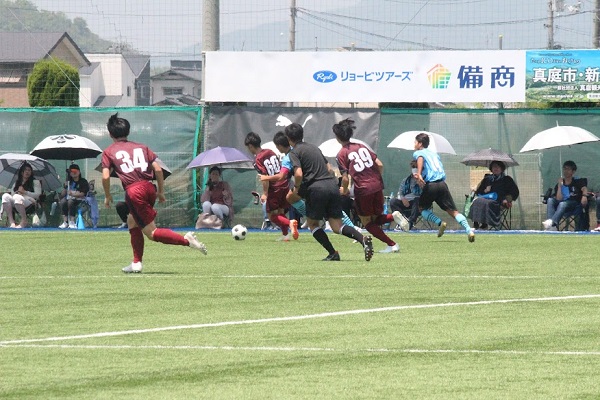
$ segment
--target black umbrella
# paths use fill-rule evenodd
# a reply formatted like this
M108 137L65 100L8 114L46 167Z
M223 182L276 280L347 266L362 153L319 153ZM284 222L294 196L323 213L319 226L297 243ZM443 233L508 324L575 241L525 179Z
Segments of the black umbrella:
M43 190L50 191L60 187L62 184L58 176L54 167L47 161L41 158L27 154L7 153L0 156L0 185L5 187L11 189L16 180L18 171L24 162L28 162L32 166L34 178L40 181Z
M504 163L507 167L514 166L519 166L518 162L510 155L506 153L499 150L488 148L489 149L484 149L471 153L460 162L468 166L487 167L489 168L490 163L493 161L499 161Z

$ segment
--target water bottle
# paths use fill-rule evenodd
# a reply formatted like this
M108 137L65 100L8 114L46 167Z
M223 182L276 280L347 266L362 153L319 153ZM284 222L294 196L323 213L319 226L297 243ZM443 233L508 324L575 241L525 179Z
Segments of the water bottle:
M51 216L55 215L58 204L58 201L57 203L56 201L52 203L51 208L50 214Z
M77 217L76 222L77 229L81 230L85 229L85 226L82 214L82 210L80 209L79 208Z
M388 206L387 201L384 201L383 210L383 214L386 215L388 214Z

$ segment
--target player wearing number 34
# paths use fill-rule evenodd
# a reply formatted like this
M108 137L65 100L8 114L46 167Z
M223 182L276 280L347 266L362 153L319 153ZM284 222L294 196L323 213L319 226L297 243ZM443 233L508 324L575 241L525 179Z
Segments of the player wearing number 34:
M198 241L193 232L188 232L184 237L169 229L163 228L157 228L154 221L157 214L154 205L157 198L162 203L166 201L164 193L164 179L162 169L156 160L156 154L144 144L128 141L130 125L126 119L118 117L118 114L113 114L106 125L113 143L104 150L102 158L102 181L105 194L105 204L108 209L113 201L110 191L110 173L113 169L125 189L125 198L129 211L127 222L130 234L133 253L133 262L121 270L126 273L142 273L142 260L144 249L144 234L151 240L172 245L189 246L206 254L207 250L204 244ZM157 188L152 184L153 174L156 179Z

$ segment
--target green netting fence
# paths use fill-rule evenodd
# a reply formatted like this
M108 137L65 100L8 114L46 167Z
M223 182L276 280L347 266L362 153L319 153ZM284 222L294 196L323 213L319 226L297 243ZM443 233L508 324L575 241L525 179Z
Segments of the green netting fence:
M385 166L384 180L386 185L386 194L397 192L400 181L408 174L411 151L387 148L388 144L401 132L412 130L424 130L439 133L446 137L457 152L456 156L442 155L449 186L460 210L464 204L464 197L486 171L465 166L459 162L471 152L490 147L512 154L520 165L506 170L519 184L521 195L513 210L513 229L540 229L540 223L545 217L545 206L541 204L541 196L547 187L554 186L561 172L559 159L575 161L579 167L576 175L588 178L590 190L600 190L600 179L596 160L600 152L600 143L589 143L529 153L518 153L524 144L536 133L560 124L578 126L600 135L600 111L592 109L580 110L547 110L515 109L505 110L442 109L438 110L381 110L375 149ZM112 143L105 128L108 117L116 112L130 121L132 128L130 139L148 144L174 173L166 182L167 203L158 207L157 223L164 226L192 226L197 215L197 203L205 177L203 169L197 172L184 169L186 165L209 143L211 147L233 143L244 152L243 141L246 131L227 130L211 131L210 118L224 118L232 107L187 107L96 109L69 108L53 109L0 109L0 153L14 152L27 153L45 137L55 134L72 133L87 137L103 148ZM258 188L255 171L248 169L225 169L223 176L233 187L235 196L236 222L259 228L262 221L262 211L253 202L249 192ZM95 159L78 160L85 178L96 181L99 204L105 200L100 185L101 175L93 169L101 162L99 157ZM99 226L117 225L119 221L115 211L101 208ZM295 114L303 122L309 114L314 116L312 122L318 122L318 109L293 108L286 111ZM318 126L318 140L333 138L331 126ZM114 178L111 188L116 200L122 198L123 192L119 182ZM252 108L253 119L263 113L271 118L274 110L266 108ZM52 161L64 179L64 169L70 160ZM338 115L351 117L360 110L341 109ZM276 130L274 128L263 140L268 141ZM360 125L355 136L360 137Z

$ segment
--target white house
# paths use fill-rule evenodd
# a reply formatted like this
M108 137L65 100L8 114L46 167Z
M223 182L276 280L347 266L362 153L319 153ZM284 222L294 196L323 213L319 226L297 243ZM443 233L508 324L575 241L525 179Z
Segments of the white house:
M191 60L171 60L171 66L169 70L151 77L152 97L151 104L165 104L172 100L184 97L201 99L201 88L202 74L201 61Z
M132 54L85 54L91 65L80 69L80 107L117 107L144 106L150 104L150 57L146 55Z

